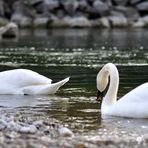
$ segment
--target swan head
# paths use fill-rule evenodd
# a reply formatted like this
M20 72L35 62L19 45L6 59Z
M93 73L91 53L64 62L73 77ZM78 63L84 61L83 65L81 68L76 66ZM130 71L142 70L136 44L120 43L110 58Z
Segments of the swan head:
M100 99L101 101L103 97L107 86L108 84L109 78L108 74L109 75L107 71L106 71L104 67L99 71L99 72L96 79L97 83L97 87L98 93L97 94L97 98L98 102Z
M97 90L98 90L97 96L97 100L99 101L100 99L101 101L106 91L107 85L108 87L109 77L109 69L112 65L112 63L107 63L109 64L104 65L102 69L101 69L97 75L96 80L97 84L96 82L97 86Z

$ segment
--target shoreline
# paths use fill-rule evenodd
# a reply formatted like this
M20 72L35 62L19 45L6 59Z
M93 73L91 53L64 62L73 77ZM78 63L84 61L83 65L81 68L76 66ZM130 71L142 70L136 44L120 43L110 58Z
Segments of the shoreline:
M128 27L134 27L132 28L141 27L148 27L148 1L140 0L124 0L126 1L118 0L79 0L72 0L74 1L66 0L27 0L23 1L19 0L8 1L0 0L0 26L4 26L10 22L13 22L17 24L19 28L64 28L69 27L84 28L103 27L101 28Z

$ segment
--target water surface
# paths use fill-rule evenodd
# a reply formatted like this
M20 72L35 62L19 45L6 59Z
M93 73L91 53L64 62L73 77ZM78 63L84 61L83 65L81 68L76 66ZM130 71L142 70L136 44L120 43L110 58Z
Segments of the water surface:
M148 129L147 120L139 119L131 119L112 117L105 118L101 117L100 108L100 102L96 102L96 81L95 83L96 76L99 70L105 63L112 62L116 64L120 75L120 83L118 97L119 98L137 86L147 81L148 67L148 42L147 44L148 34L147 30L137 29L129 29L125 30L119 29L110 30L94 29L53 29L51 30L36 30L32 31L28 30L21 30L19 39L11 40L6 39L0 42L0 71L18 68L27 68L38 72L50 78L55 82L69 76L71 77L70 81L58 91L56 95L50 96L33 96L11 95L0 95L0 106L1 111L16 116L16 112L20 112L23 116L27 116L31 117L36 115L46 117L54 118L61 124L68 127L76 134L82 134L85 136L91 136L93 137L98 135L104 139L115 139L128 141L133 140L137 141L138 136L142 142L147 135Z

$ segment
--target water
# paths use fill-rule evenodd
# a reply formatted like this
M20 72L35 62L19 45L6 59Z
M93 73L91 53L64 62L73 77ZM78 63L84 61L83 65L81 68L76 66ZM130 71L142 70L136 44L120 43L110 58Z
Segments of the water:
M147 44L148 34L147 30L137 29L122 29L107 30L97 29L54 29L50 30L37 30L33 31L27 30L21 30L19 39L11 40L2 40L0 46L0 71L18 68L26 68L31 69L51 78L55 82L68 76L72 77L69 82L59 90L57 94L52 96L37 96L5 95L0 95L0 108L2 113L16 117L19 112L22 117L33 118L33 116L38 116L46 120L47 117L55 119L60 124L69 128L77 135L82 135L86 138L93 138L99 140L95 137L98 136L102 140L123 141L124 138L128 144L132 141L136 141L136 143L145 141L145 137L147 136L148 128L147 120L139 119L131 119L112 117L106 117L108 118L101 117L100 108L100 103L96 101L96 81L95 83L96 76L99 70L105 63L112 62L116 64L120 75L120 83L118 95L119 98L137 86L147 81L148 67L148 42Z

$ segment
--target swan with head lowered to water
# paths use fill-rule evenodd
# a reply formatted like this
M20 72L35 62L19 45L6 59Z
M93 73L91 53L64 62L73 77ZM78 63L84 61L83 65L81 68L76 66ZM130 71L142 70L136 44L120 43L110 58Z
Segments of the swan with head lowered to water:
M51 85L52 80L31 70L25 69L14 69L16 70L11 70L0 72L0 94L16 94L33 95L38 95L36 94L44 95L53 94L63 85L67 82L69 81L69 77L63 80L56 83L52 83Z
M115 65L111 63L109 63L105 65L104 66L99 72L96 79L97 83L98 94L97 98L98 100L103 97L103 92L108 84L109 82L109 87L107 92L102 101L101 108L101 114L104 115L118 116L122 117L141 118L148 118L148 83L145 83L137 87L131 91L121 98L122 99L117 100L117 94L119 83L119 74L117 69ZM109 77L110 79L110 84L109 81Z

